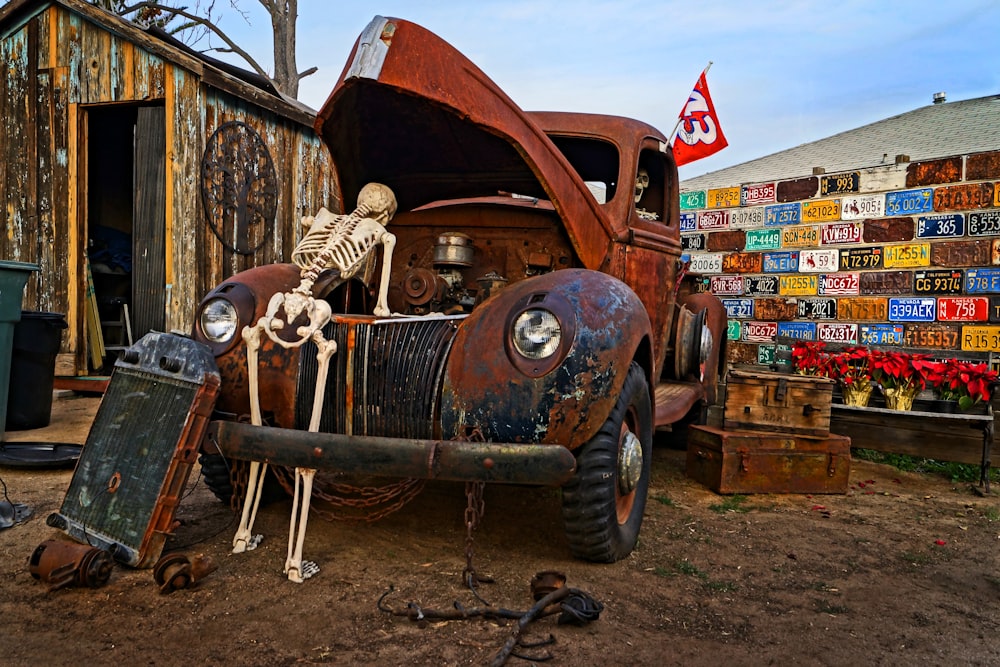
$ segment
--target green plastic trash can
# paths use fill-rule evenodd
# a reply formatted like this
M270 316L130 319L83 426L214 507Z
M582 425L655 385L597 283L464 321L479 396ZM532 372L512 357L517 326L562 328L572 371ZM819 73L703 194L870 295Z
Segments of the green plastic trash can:
M24 289L31 272L36 272L41 268L36 264L12 261L0 261L0 422L6 431L6 415L9 392L9 384L13 342L13 333L15 324L20 321ZM0 442L4 439L0 434Z

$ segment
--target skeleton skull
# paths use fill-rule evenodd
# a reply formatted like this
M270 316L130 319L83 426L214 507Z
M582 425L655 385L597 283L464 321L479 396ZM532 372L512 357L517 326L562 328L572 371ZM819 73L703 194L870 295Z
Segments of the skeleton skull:
M649 185L649 177L648 173L644 168L639 168L635 184L634 202L639 203L644 193L645 189L647 189Z

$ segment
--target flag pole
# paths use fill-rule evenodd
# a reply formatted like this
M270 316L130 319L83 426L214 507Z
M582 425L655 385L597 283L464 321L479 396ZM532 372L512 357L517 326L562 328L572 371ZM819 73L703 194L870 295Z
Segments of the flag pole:
M674 142L676 138L678 129L683 121L683 109L670 135L669 143L668 145L672 148ZM714 62L710 60L699 77L699 79L706 75L713 63Z

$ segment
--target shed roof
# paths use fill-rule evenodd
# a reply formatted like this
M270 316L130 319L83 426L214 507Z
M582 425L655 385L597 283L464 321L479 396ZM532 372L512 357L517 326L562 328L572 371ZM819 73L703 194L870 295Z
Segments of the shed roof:
M909 156L906 161L917 161L997 149L1000 145L1000 94L961 101L936 103L815 141L683 181L682 190L695 190L787 179L811 174L814 167L822 167L826 173L831 173L894 163L897 155Z
M317 113L304 104L279 92L270 80L258 74L202 54L157 28L144 28L126 19L83 0L12 0L0 10L0 36L7 35L50 6L60 6L151 52L170 62L199 76L203 82L291 120L312 127Z

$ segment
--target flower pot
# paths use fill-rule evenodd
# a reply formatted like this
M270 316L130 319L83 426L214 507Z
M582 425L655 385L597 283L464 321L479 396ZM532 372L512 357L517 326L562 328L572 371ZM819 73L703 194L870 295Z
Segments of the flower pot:
M933 398L918 398L913 401L913 410L925 412L929 412L941 414L950 414L959 412L958 401Z
M883 393L885 400L886 408L894 410L907 411L911 410L913 405L914 400L920 391L910 388L897 388L884 388Z
M871 397L873 389L873 385L869 383L854 383L849 385L841 385L841 393L844 405L863 407L867 406Z

